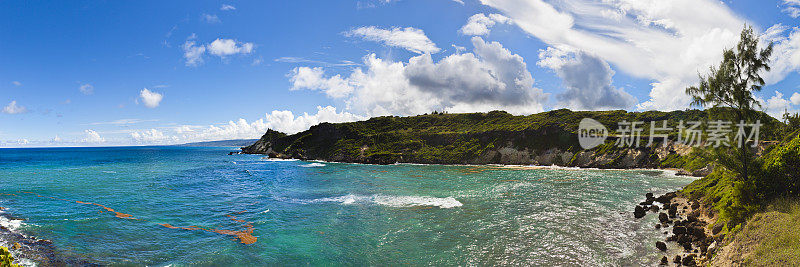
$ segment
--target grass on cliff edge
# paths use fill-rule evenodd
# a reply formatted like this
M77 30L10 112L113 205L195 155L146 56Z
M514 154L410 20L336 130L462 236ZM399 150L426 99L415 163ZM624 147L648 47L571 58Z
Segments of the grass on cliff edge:
M0 267L18 267L20 266L13 263L14 259L11 255L9 251L6 247L0 247Z
M800 263L800 228L796 227L800 219L800 201L796 200L779 199L767 207L765 212L758 213L748 220L744 227L732 238L731 247L725 248L731 250L718 256L741 263L745 266L788 266Z

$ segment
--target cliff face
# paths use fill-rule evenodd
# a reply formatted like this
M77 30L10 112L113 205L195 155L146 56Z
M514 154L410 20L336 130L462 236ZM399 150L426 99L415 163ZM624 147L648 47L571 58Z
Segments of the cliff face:
M323 123L291 136L270 130L257 142L241 149L244 153L257 154L267 154L273 157L376 164L409 163L440 164L526 164L606 168L673 168L698 169L706 166L683 167L689 162L686 157L692 150L688 147L670 142L666 146L656 145L645 148L650 122L668 120L672 128L681 120L708 120L708 113L698 110L666 112L636 112L616 111L574 112L567 110L557 110L528 116L515 116L499 111L484 113L456 114L435 114L410 117L379 117L359 122L331 124ZM641 148L619 148L613 144L613 137L596 148L584 151L579 147L577 134L579 121L584 118L592 118L604 124L609 130L614 131L620 121L645 121ZM770 129L762 130L762 134L771 135ZM780 122L769 121L770 125Z

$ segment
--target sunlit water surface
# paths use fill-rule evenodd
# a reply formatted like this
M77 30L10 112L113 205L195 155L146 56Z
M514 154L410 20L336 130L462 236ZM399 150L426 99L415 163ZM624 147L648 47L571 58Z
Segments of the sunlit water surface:
M230 148L135 147L118 148L0 149L0 195L0 206L7 208L4 212L26 219L22 224L0 219L7 226L39 238L52 240L62 256L85 258L103 264L302 265L478 265L501 264L536 265L654 265L661 256L653 247L653 242L664 237L653 229L656 216L634 221L631 210L646 192L663 193L688 184L692 179L654 171L643 171L500 168L495 166L439 166L403 164L386 166L296 161L272 161L257 155L226 155Z

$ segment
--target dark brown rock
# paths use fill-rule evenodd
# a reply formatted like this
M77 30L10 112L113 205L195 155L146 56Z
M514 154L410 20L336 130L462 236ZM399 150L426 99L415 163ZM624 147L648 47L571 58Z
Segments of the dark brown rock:
M676 255L673 260L673 263L680 264L682 263L682 260L680 255Z
M662 251L666 251L667 249L666 243L659 241L658 240L655 244L657 249L661 250Z
M695 254L690 254L688 255L682 259L681 264L685 266L696 266L695 258Z
M672 199L678 195L674 192L669 192L671 193L667 193L656 198L654 200L660 203L669 203L671 200Z
M652 205L649 209L650 211L656 213L654 212L658 212L660 208L656 205Z
M716 224L712 229L712 234L715 235L716 235L722 231L724 227L724 224L720 223L721 224Z
M685 234L686 232L686 228L682 226L677 226L677 223L676 225L673 229L673 234L680 235Z
M662 212L660 213L659 213L658 217L660 222L664 223L668 221L669 219L667 214Z
M634 217L638 219L643 217L647 214L646 213L645 209L641 206L636 205L634 212Z

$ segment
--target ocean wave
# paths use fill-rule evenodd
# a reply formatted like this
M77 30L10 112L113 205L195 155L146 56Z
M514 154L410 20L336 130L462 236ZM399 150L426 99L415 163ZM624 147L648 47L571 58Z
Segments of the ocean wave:
M349 194L343 196L323 198L308 200L299 200L295 202L304 204L321 203L339 203L345 205L361 204L386 206L391 207L405 207L428 206L443 208L450 208L459 207L464 205L453 197L447 197L443 198L423 196L397 196L375 195L359 195Z
M320 163L309 163L311 164L300 165L300 167L323 167L327 165Z
M289 159L273 158L268 158L264 157L263 159L262 157L262 161L298 161L298 159Z
M23 224L23 220L18 220L6 218L5 216L0 215L0 226L2 226L14 232L15 232L20 228L21 228Z

